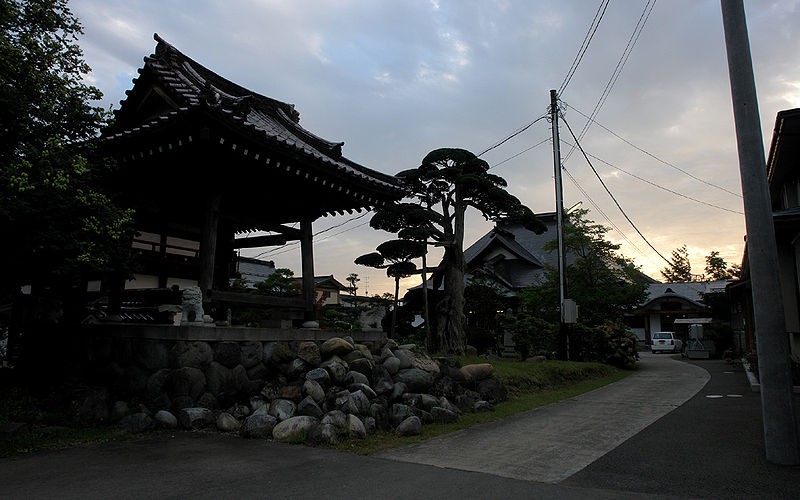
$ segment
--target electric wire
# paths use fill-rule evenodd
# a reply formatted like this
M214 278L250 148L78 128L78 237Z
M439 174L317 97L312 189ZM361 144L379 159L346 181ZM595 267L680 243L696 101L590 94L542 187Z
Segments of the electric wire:
M660 253L647 239L623 209L619 203L606 185L602 178L594 167L571 128L567 120L561 116L570 133L575 141L577 147L581 152L592 170L600 182L619 210L634 229L651 249L669 265L672 263Z
M595 209L620 236L624 240L636 250L641 256L646 256L644 252L623 232L592 198L565 167L561 166L563 171L577 188Z
M662 159L646 150L634 144L630 141L611 130L607 127L582 112L573 106L563 101L565 107L573 110L588 120L590 120L596 125L600 127L623 142L644 154L667 166L668 166L688 176L693 179L709 186L723 191L739 198L743 198L741 194L730 190L724 187L703 179L667 161Z
M547 142L553 141L551 137L548 137L543 140L529 147L524 150L505 159L489 167L489 169L495 168L513 159L518 157L527 152L534 149L539 146Z
M520 134L541 120L547 117L547 115L543 115L528 124L521 127L511 134L505 138L493 145L487 148L477 155L475 156L480 157L484 154L498 147L514 137Z
M699 203L714 208L739 215L744 215L744 213L739 211L734 210L723 207L707 202L698 199L684 194L661 185L639 176L620 167L615 165L592 154L587 155L598 161L624 173L636 179L646 183L652 186L667 192L694 202ZM574 147L576 146L563 139L560 140L569 147Z
M593 118L597 115L610 94L624 67L649 18L657 0L648 0L618 62L602 93L590 115L592 119L588 120L582 129L578 137L583 138L593 122ZM564 163L570 158L575 149L573 148L568 153L564 159Z
M582 43L564 79L557 92L559 95L565 91L582 60L604 15L610 0L601 0L600 4L589 27Z
M359 220L367 215L372 212L368 210L361 214L357 216L352 217L345 221L339 224L334 225L318 232L313 235L316 236L345 225L352 221Z
M314 243L319 243L331 238L363 226L369 223L369 220L357 225L343 230L332 234L318 240ZM291 243L293 244L288 244L273 251L272 250L271 256L279 255L296 249L296 243ZM285 248L290 246L292 248Z
M278 255L294 249L299 244L299 240L294 242L288 243L277 248L265 251L255 256L254 258L258 258L264 256ZM345 225L351 222L362 218L371 213L371 209L362 214L354 216L343 222L314 233L313 236L315 237L331 230ZM323 241L331 237L365 225L368 221L361 224L333 234L316 241L318 242Z

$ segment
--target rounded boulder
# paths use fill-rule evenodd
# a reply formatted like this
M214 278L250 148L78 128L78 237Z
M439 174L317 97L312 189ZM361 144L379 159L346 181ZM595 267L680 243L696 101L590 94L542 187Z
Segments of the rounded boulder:
M320 347L321 354L323 358L326 358L333 355L345 355L354 350L353 344L339 337L334 337L325 341Z
M296 416L279 423L274 428L272 434L275 440L287 442L301 442L305 441L319 423L318 419L308 416Z
M434 385L434 379L431 374L423 370L415 368L406 369L400 370L394 378L395 383L401 382L405 384L408 391L422 393L426 392Z

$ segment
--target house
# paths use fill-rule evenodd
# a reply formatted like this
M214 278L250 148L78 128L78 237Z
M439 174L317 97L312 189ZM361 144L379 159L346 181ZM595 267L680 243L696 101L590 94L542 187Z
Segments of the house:
M314 277L316 303L318 307L333 305L337 306L342 304L341 297L341 292L349 289L337 280L331 275ZM294 278L298 285L302 283L302 278Z
M685 343L688 337L688 326L694 318L699 323L706 322L711 314L711 308L702 302L705 294L714 293L724 293L728 280L706 281L671 283L650 283L647 289L648 299L626 319L626 323L644 345L649 345L651 340L651 333L659 331L666 331L675 332Z
M288 241L300 241L303 279L303 298L277 300L275 306L300 308L309 322L315 317L315 296L312 222L325 215L349 213L397 201L404 196L397 179L353 162L342 155L343 143L325 140L300 126L299 114L294 106L250 91L207 69L156 35L156 51L144 59L144 64L116 114L113 124L104 131L99 141L100 152L117 161L113 188L120 193L120 205L134 208L138 235L131 245L138 259L137 281L149 287L167 288L172 284L198 284L205 299L236 303L236 294L227 290L235 268L233 261L236 249L284 245ZM110 310L120 304L125 275L104 276L102 289L110 294ZM238 234L259 232L258 236L237 238Z
M262 281L275 272L275 265L273 261L267 261L250 257L238 256L236 260L237 271L241 279L245 281L248 288L254 288L255 284Z
M465 250L465 272L468 281L477 278L487 279L494 282L509 293L536 284L541 281L548 266L558 267L557 252L552 252L542 249L546 244L557 238L556 222L556 212L537 214L537 218L547 227L540 235L528 230L520 224L498 221L495 227ZM574 255L567 254L567 266L575 261Z
M796 360L800 360L800 268L800 168L800 108L780 111L777 115L769 153L766 162L775 233L787 335L792 357ZM755 350L755 339L753 325L753 309L746 244L741 279L728 287L732 304L732 325L743 352Z
M510 293L526 287L535 285L544 280L547 269L558 267L558 251L543 248L548 244L557 239L557 218L555 212L537 214L537 218L545 225L546 230L538 235L519 224L502 221L497 222L495 227L465 250L465 270L468 281L479 277L489 279ZM567 250L566 257L566 265L571 266L578 257ZM657 282L641 272L635 279L648 283Z
M248 288L255 288L255 284L265 280L267 277L275 272L275 265L273 261L267 261L255 258L238 256L236 261L237 265L237 270L241 279L246 280ZM339 305L342 303L340 299L341 292L347 290L347 287L335 279L333 275L314 277L316 303L318 307L329 305ZM302 277L291 278L300 290L303 281Z

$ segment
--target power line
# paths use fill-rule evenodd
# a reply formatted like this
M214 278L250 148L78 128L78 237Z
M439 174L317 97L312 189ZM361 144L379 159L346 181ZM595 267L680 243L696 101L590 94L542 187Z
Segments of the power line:
M293 250L299 243L299 241L295 241L272 250L268 250L257 255L253 258L258 258L267 255L278 255ZM314 237L364 217L372 212L369 210L364 213L350 218L342 223L332 226L313 234ZM320 242L328 239L333 236L335 236L364 225L369 221L333 234L319 240L316 242Z
M667 161L662 159L646 150L634 144L625 138L616 133L594 119L588 116L576 108L567 103L563 103L567 108L571 109L592 122L620 140L637 150L661 163L670 167L702 183L720 190L742 199L742 195L709 181L707 181Z
M494 145L484 150L476 156L479 157L487 152L492 150L498 147L514 137L520 134L542 119L546 118L546 115L543 115L535 120L521 127L511 134Z
M610 0L601 0L600 4L589 27L582 43L562 83L557 92L560 96L565 91L575 73L587 50L595 34L604 15Z
M345 221L339 224L330 227L320 231L313 235L316 236L324 233L347 224L350 222L363 218L371 212L369 209L362 214L352 217Z
M549 142L553 139L550 137L548 137L543 140L529 147L524 150L501 161L489 167L489 169L495 168L513 159L518 157L527 152L547 142Z
M612 74L605 86L598 101L590 115L591 119L585 124L578 137L583 138L593 122L593 118L597 115L608 97L620 74L649 18L653 8L657 0L648 0L619 60L618 61ZM566 156L564 160L566 162L571 156L574 151L574 147Z
M613 195L594 167L571 128L566 120L562 115L562 118L570 133L575 141L576 145L583 155L592 170L617 207L626 219L650 248L669 265L671 265L670 261L663 256L647 239L630 218Z
M631 240L627 236L613 221L592 198L583 188L567 169L562 166L562 170L566 173L569 178L576 187L596 210L628 244L630 244L640 255L645 256L644 252Z
M744 215L743 212L736 211L703 201L668 188L646 179L602 159L592 154L588 154L590 157L624 173L636 179L662 190L680 197L714 208L739 215ZM574 148L576 146L568 142L568 141L561 139L563 143Z

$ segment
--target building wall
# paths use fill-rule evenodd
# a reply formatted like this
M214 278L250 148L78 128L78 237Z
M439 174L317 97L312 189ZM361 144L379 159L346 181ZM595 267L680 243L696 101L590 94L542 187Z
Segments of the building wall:
M498 248L488 253L487 253L483 259L484 262L490 261L496 257L500 255L507 259L516 259L516 257L510 252L503 248Z
M331 305L340 305L340 295L338 290L324 289L317 288L316 293L316 302L322 306Z
M263 263L256 263L243 260L240 260L238 264L238 270L244 280L247 280L249 288L254 288L256 283L263 281L271 274L275 272L274 264L270 265L265 262Z
M797 250L795 246L791 245L778 245L778 258L781 286L784 303L786 327L788 332L800 332L800 314L798 314L798 295L796 265L796 258Z
M661 316L658 314L654 314L650 313L652 314L648 314L649 331L652 335L652 332L662 331L661 320Z
M158 283L158 277L153 275L138 274L134 274L133 278L125 283L125 290L138 289L144 289L159 288ZM176 285L181 289L193 286L197 286L197 280L184 279L180 278L169 277L167 280L167 288L170 288Z
M125 289L137 289L158 288L158 276L139 274L134 274L132 279L126 281L125 285Z

